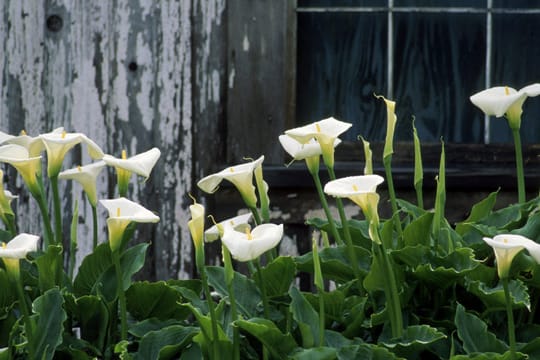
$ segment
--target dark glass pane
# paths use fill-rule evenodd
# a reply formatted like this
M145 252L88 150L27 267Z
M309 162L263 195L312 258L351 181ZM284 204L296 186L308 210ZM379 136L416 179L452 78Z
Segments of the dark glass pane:
M540 14L517 15L513 14L493 14L492 65L492 86L509 86L518 90L522 87L530 84L540 82L540 26ZM540 97L526 99L523 109L521 129L523 143L540 143ZM490 126L491 142L512 142L512 137L505 120L492 118Z
M394 0L394 6L399 7L399 6L416 7L420 6L425 7L456 7L479 8L486 8L486 0L476 0L474 1L468 0L414 0Z
M380 7L388 7L388 0L297 0L297 6L300 7L351 7L357 6Z
M511 9L524 8L531 9L538 8L540 7L540 3L538 1L534 0L494 0L493 3L493 7L496 8L506 8Z
M394 61L394 96L397 102L398 128L396 132L398 139L407 140L412 139L411 120L413 116L422 142L438 142L442 136L446 142L461 143L483 143L483 115L469 102L469 96L485 85L485 16L481 14L406 13L396 13L394 29L395 42Z
M345 135L345 139L356 140L356 136L360 134L370 140L384 138L384 127L374 121L375 118L384 118L384 110L380 108L373 94L386 92L387 20L387 15L380 13L298 13L297 97L297 120L299 125L309 123L331 116L355 124Z

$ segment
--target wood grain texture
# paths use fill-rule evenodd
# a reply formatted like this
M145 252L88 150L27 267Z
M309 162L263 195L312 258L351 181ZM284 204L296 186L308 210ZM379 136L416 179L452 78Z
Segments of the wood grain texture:
M15 134L24 128L32 136L62 125L69 131L84 132L107 152L118 157L124 148L130 156L157 146L163 154L148 182L133 176L128 197L159 214L162 220L157 226L141 225L133 242L153 241L152 251L141 276L149 278L187 277L191 275L191 242L186 224L190 216L186 196L192 185L192 7L189 1L120 0L103 2L75 2L66 0L32 1L7 0L0 2L0 41L3 51L0 57L0 130ZM62 196L63 209L68 213L74 200L79 200L79 261L91 248L91 209L77 184L63 183L62 189L73 190L73 196ZM10 169L9 189L22 195L17 204L17 213L21 221L21 231L39 232L39 215L34 202L25 192L15 172ZM116 197L114 170L108 169L99 179L98 193L100 198ZM85 151L76 149L64 163L64 168L91 161ZM106 240L105 210L100 207L100 240Z

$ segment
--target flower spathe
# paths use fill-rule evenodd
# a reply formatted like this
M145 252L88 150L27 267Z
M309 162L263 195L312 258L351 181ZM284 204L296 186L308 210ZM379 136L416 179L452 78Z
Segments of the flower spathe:
M268 223L260 225L249 231L249 229L243 232L235 230L232 225L225 223L222 240L234 259L243 262L254 260L267 251L274 248L281 240L283 236L283 224L278 225Z
M483 239L487 244L493 248L496 257L498 274L501 279L504 279L508 277L512 261L517 254L524 249L527 249L536 261L539 262L540 258L540 245L529 239L521 235L509 234L499 234L492 238L484 237Z
M308 144L312 139L316 139L321 148L324 161L327 166L334 166L334 152L335 140L343 133L349 129L353 124L341 121L331 117L325 119L300 127L285 131L286 135L291 137L302 144Z
M144 207L128 199L121 197L122 198L100 200L100 202L108 211L109 215L107 222L109 233L109 242L111 249L113 252L119 249L125 229L131 222L144 223L156 223L161 219L152 212Z
M25 258L28 253L37 250L37 244L40 237L35 235L25 233L21 233L9 241L6 245L4 242L0 248L0 258L7 259L21 259Z
M303 160L310 157L319 156L322 154L322 150L320 144L313 138L306 143L302 143L290 136L286 135L280 135L279 140L284 150L295 160ZM338 146L342 141L337 137L334 141L334 147Z
M500 86L494 87L478 92L470 97L471 102L483 111L486 115L491 116L501 117L505 114L508 119L509 124L512 129L519 129L520 125L520 119L522 111L522 106L527 97L534 97L540 95L540 84L536 83L525 87L518 91L513 88L505 86Z
M0 162L7 163L15 167L18 172L21 176L33 195L39 194L40 190L37 181L38 170L40 169L41 156L31 157L28 150L24 146L13 144L0 146Z
M82 143L86 144L88 153L92 159L100 159L105 155L99 146L85 135L81 133L67 133L64 131L60 132L54 132L40 135L39 138L43 141L47 154L48 174L50 178L58 175L61 169L62 164L66 154L70 150L76 145Z
M77 181L81 185L89 200L92 206L97 206L97 190L96 186L97 178L102 170L106 165L104 161L98 161L98 162L83 166L63 171L59 173L58 178L65 180L73 180Z
M200 250L203 244L204 234L205 210L203 206L199 203L195 203L189 207L192 219L188 223L188 227L195 245L196 249Z
M243 164L229 167L217 173L205 177L198 182L197 185L200 189L207 193L214 193L218 188L220 183L224 180L226 180L230 182L237 188L246 204L251 208L255 208L257 203L257 197L255 193L255 188L253 184L253 177L255 169L261 165L264 160L264 156L262 156L257 159Z
M229 224L236 230L244 233L246 228L250 228L249 222L254 214L250 213L246 213L222 221L214 225L205 231L205 242L212 242L218 239L222 236L224 230L225 224Z
M145 181L149 177L152 170L160 157L161 153L158 148L155 147L147 151L127 158L117 158L113 156L108 154L103 156L103 160L107 165L112 166L118 169L122 169L141 176L145 178Z

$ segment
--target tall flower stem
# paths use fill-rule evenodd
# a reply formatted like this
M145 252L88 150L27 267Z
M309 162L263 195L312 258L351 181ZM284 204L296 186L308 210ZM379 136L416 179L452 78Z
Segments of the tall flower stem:
M515 129L512 129L513 138L514 142L515 150L516 164L516 168L518 187L518 200L520 204L524 203L526 199L525 190L525 185L523 163L522 148L520 135L519 128Z
M98 225L97 206L95 205L91 205L92 209L93 223L93 249L94 251L97 246L98 242Z
M112 251L112 258L115 268L116 275L117 281L117 293L119 306L121 325L121 340L127 340L127 311L126 300L124 291L123 286L123 273L120 261L120 255L118 251Z
M357 257L354 248L348 224L348 220L345 213L343 203L340 197L335 198L344 234L345 240L345 244L348 251L347 251L351 265L355 278L359 280L360 276ZM332 167L327 166L328 173L331 180L335 180L336 176L334 171Z
M62 244L63 237L62 224L62 220L60 199L58 185L58 175L50 177L51 186L53 195L53 200L55 227L55 244L60 245Z
M231 317L233 332L233 360L240 360L239 342L239 334L238 327L234 323L238 318L237 306L236 303L234 289L234 271L233 267L230 253L225 245L222 245L223 260L224 264L225 272L225 279L229 294L229 298L231 309Z
M266 319L269 319L269 306L267 297L266 293L266 289L263 278L260 263L260 259L256 259L255 263L257 271L257 276L261 293L261 298L262 296L264 314ZM263 344L263 359L268 359L268 349Z
M318 171L316 172L310 172L314 181L322 206L330 226L331 232L335 240L338 245L343 245L343 241L340 236L329 208L323 189Z
M45 232L44 235L44 249L46 250L50 244L56 244L54 237L54 235L51 224L48 207L42 192L38 192L33 195L37 202L40 209L41 214Z
M383 159L383 163L385 170L386 180L388 184L388 189L391 205L395 228L401 240L403 236L403 232L398 214L398 210L395 190L394 188L392 172L391 166L392 156L388 155Z
M377 256L379 256L379 260L384 268L382 272L385 279L385 284L384 284L386 292L387 302L393 337L401 337L403 332L403 319L402 317L400 300L394 270L392 267L391 261L386 250L383 242L379 245L375 245L377 248Z
M515 333L515 329L513 313L512 300L510 294L508 277L506 277L501 279L505 295L507 318L508 333L510 350L511 354L511 358L514 359L515 357L516 346Z
M216 316L214 303L211 296L210 289L208 285L208 281L206 272L205 261L204 248L202 244L196 248L196 266L200 276L203 287L204 294L206 299L209 311L211 322L212 331L211 342L212 359L220 359L219 349L217 345L218 337L218 333L217 320Z

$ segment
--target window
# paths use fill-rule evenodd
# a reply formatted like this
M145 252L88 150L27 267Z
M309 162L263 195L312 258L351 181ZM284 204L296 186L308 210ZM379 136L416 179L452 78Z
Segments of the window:
M398 124L396 131L396 141L412 141L411 121L414 115L421 142L438 143L441 136L446 143L463 144L481 144L512 143L511 134L504 120L486 117L468 101L470 95L485 88L498 85L509 85L517 88L540 81L540 29L537 25L540 21L540 8L525 0L454 0L297 0L297 27L296 112L299 125L330 116L353 123L353 127L347 134L346 140L355 141L358 134L371 141L383 141L385 132L385 109L382 101L375 99L373 94L381 94L397 101ZM540 143L540 98L525 102L522 124L522 140L524 144Z

